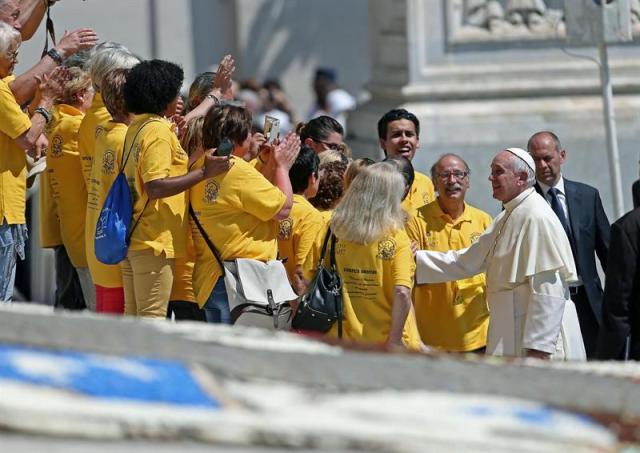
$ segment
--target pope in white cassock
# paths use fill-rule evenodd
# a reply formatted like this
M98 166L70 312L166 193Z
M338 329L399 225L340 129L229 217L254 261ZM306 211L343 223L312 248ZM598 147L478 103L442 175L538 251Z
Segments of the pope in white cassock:
M535 178L535 163L527 152L518 148L510 148L497 154L491 164L491 180L494 198L502 202L504 209L473 245L466 249L446 252L418 251L416 255L417 266L416 277L418 284L443 282L464 279L485 271L490 317L486 354L501 356L586 360L586 356L574 304L570 301L568 286L578 279L570 244L561 223L547 202L534 190Z

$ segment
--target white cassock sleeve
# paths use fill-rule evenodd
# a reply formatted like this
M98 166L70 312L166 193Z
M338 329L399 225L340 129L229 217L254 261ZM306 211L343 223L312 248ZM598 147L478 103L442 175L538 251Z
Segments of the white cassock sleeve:
M528 305L522 341L522 348L532 349L552 354L556 352L556 344L559 338L566 301L564 285L558 271L552 270L537 274L529 278L530 291L531 295Z
M489 227L479 238L479 239L468 248L455 251L441 252L421 250L416 252L416 280L418 284L433 283L438 283L459 280L471 277L485 271L486 265L486 258L491 248L494 244L493 228Z

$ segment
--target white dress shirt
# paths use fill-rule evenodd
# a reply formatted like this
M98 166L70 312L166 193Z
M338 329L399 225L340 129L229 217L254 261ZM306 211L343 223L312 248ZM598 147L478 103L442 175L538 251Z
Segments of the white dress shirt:
M569 214L566 196L564 181L562 174L558 182L554 187L559 191L557 197L561 205L569 226L571 226L571 219ZM549 190L551 187L539 181L537 181L543 192L545 200L551 205L551 197L549 193Z

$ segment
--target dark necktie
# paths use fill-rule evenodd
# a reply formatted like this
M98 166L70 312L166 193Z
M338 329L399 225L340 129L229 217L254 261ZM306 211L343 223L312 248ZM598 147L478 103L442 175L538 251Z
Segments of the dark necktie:
M572 239L572 236L567 219L560 201L558 198L559 189L555 188L550 188L548 192L551 199L551 205L552 209L555 213L559 219L569 239Z

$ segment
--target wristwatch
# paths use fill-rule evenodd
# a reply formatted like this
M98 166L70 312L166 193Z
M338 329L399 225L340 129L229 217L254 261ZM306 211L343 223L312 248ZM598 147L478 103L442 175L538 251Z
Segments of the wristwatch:
M46 55L53 59L56 63L61 64L63 63L63 58L60 54L55 48L52 48L47 51Z
M49 111L43 107L38 107L34 110L34 114L38 113L39 114L44 117L46 123L48 124L51 120L51 115Z
M213 100L215 104L219 104L220 102L219 98L212 94L213 93L208 93L205 97Z

